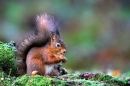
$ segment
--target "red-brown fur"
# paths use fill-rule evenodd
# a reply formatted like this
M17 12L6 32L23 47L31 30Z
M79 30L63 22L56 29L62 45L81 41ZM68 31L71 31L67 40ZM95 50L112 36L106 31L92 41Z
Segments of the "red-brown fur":
M65 58L62 54L65 52L66 52L65 46L64 48L63 45L60 43L62 45L61 47L57 48L54 47L56 46L51 43L54 43L55 45L59 40L55 37L54 38L55 34L54 33L52 37L51 37L51 39L50 44L49 42L46 46L40 47L35 47L31 49L28 53L26 61L27 69L27 74L32 75L30 74L34 71L38 71L37 75L38 74L41 75L45 75L46 67L45 69L46 65L54 65L58 63L63 61L64 62L67 60L66 57ZM59 53L61 54L58 55L54 55L58 53ZM57 40L58 40L58 41L55 41ZM51 71L50 72L51 74Z
M67 60L63 55L66 51L66 47L64 43L64 42L60 36L59 30L56 22L55 22L54 18L46 14L41 14L43 15L37 16L36 21L36 25L37 27L34 33L29 36L22 41L19 45L17 49L18 49L17 55L19 58L17 62L18 70L18 74L22 75L26 73L30 75L33 71L37 71L35 72L40 75L45 75L46 67L48 65L54 65L60 62L65 62ZM60 47L57 47L56 44L59 43L60 45ZM51 72L50 70L49 72Z

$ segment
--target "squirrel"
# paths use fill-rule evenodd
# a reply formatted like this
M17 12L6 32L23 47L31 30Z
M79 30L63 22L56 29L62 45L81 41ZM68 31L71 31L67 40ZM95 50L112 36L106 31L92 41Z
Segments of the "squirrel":
M34 71L36 74L43 75L57 75L53 72L55 69L55 65L56 65L61 62L66 62L67 60L67 58L62 54L66 52L66 46L63 40L60 36L59 29L57 22L55 21L53 17L46 14L42 14L36 17L36 28L34 32L26 38L19 44L17 48L17 52L16 54L19 59L17 60L18 74L20 75L27 74L31 75Z

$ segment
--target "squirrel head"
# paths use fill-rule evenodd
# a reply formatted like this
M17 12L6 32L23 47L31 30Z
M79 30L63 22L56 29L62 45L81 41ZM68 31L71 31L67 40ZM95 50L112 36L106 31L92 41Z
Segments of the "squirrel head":
M65 53L66 53L66 47L64 42L59 36L52 32L52 34L50 38L50 41L49 46L52 53L59 55Z

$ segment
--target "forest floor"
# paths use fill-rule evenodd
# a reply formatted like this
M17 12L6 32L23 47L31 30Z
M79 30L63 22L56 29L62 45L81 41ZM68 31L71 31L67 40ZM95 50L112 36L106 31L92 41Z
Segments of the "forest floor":
M68 74L60 76L53 78L49 78L42 76L38 75L34 76L25 75L17 77L12 76L8 75L3 72L1 72L0 75L0 86L130 86L130 78L129 76L115 77L108 75L100 73L89 73L91 72L87 73L86 71L86 73L78 74Z

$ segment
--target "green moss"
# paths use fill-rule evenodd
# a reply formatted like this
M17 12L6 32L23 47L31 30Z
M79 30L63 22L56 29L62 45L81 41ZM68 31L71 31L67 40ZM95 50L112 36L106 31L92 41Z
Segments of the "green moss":
M47 78L42 76L37 75L35 76L31 76L25 75L20 77L19 77L14 81L13 86L51 86L52 84L52 79L51 78Z
M108 85L113 86L125 86L129 84L128 82L130 81L130 77L126 76L128 77L124 76L126 77L121 79L121 76L120 78L116 78L112 76L100 73L93 73L95 74L90 74L89 76L85 78L86 77L82 78L81 78L80 74L69 74L61 76L60 75L60 79L64 80L64 79L68 81L72 81L76 83L77 83L81 84L79 83L80 81L83 85L84 86L84 85L87 86L85 85L90 86L88 85L93 86L95 86L93 85L98 86L103 86L107 85L110 86Z
M53 86L51 85L56 86L76 86L80 85L85 86L96 86L94 85L99 86L103 86L106 84L97 81L93 81L82 79L78 79L78 76L77 79L76 79L75 74L77 76L75 73L74 77L73 74L69 75L70 74L66 75L68 78L69 79L65 80L64 79L65 76L61 76L57 78L48 78L41 76L38 75L34 76L30 76L26 75L19 77L14 81L13 86ZM71 78L73 77L73 79Z
M11 76L6 74L3 72L1 72L0 75L0 79L3 78L4 78L4 80L0 80L0 86L12 86L10 85L15 86L125 86L129 85L128 80L130 80L130 77L124 80L119 79L120 78L115 78L111 76L103 74L101 74L97 73L89 76L88 79L81 79L80 74L69 74L57 77L58 78L47 78L43 76L38 75L34 76L25 75L15 78L17 77L11 77ZM124 84L123 80L124 81L126 82Z
M92 74L88 77L86 78L89 80L96 81L103 82L107 84L109 84L113 86L115 86L120 85L118 86L122 85L121 86L129 84L128 83L128 78L124 80L119 79L121 78L116 78L112 76L100 73L94 73L96 74Z
M11 86L13 81L17 78L16 77L12 77L12 76L5 74L7 73L1 72L0 73L0 86Z
M7 74L11 74L12 75L16 74L16 70L17 70L15 63L16 59L14 51L15 53L16 50L15 45L13 41L9 42L11 43L4 43L0 42L0 71L3 71L7 73Z

